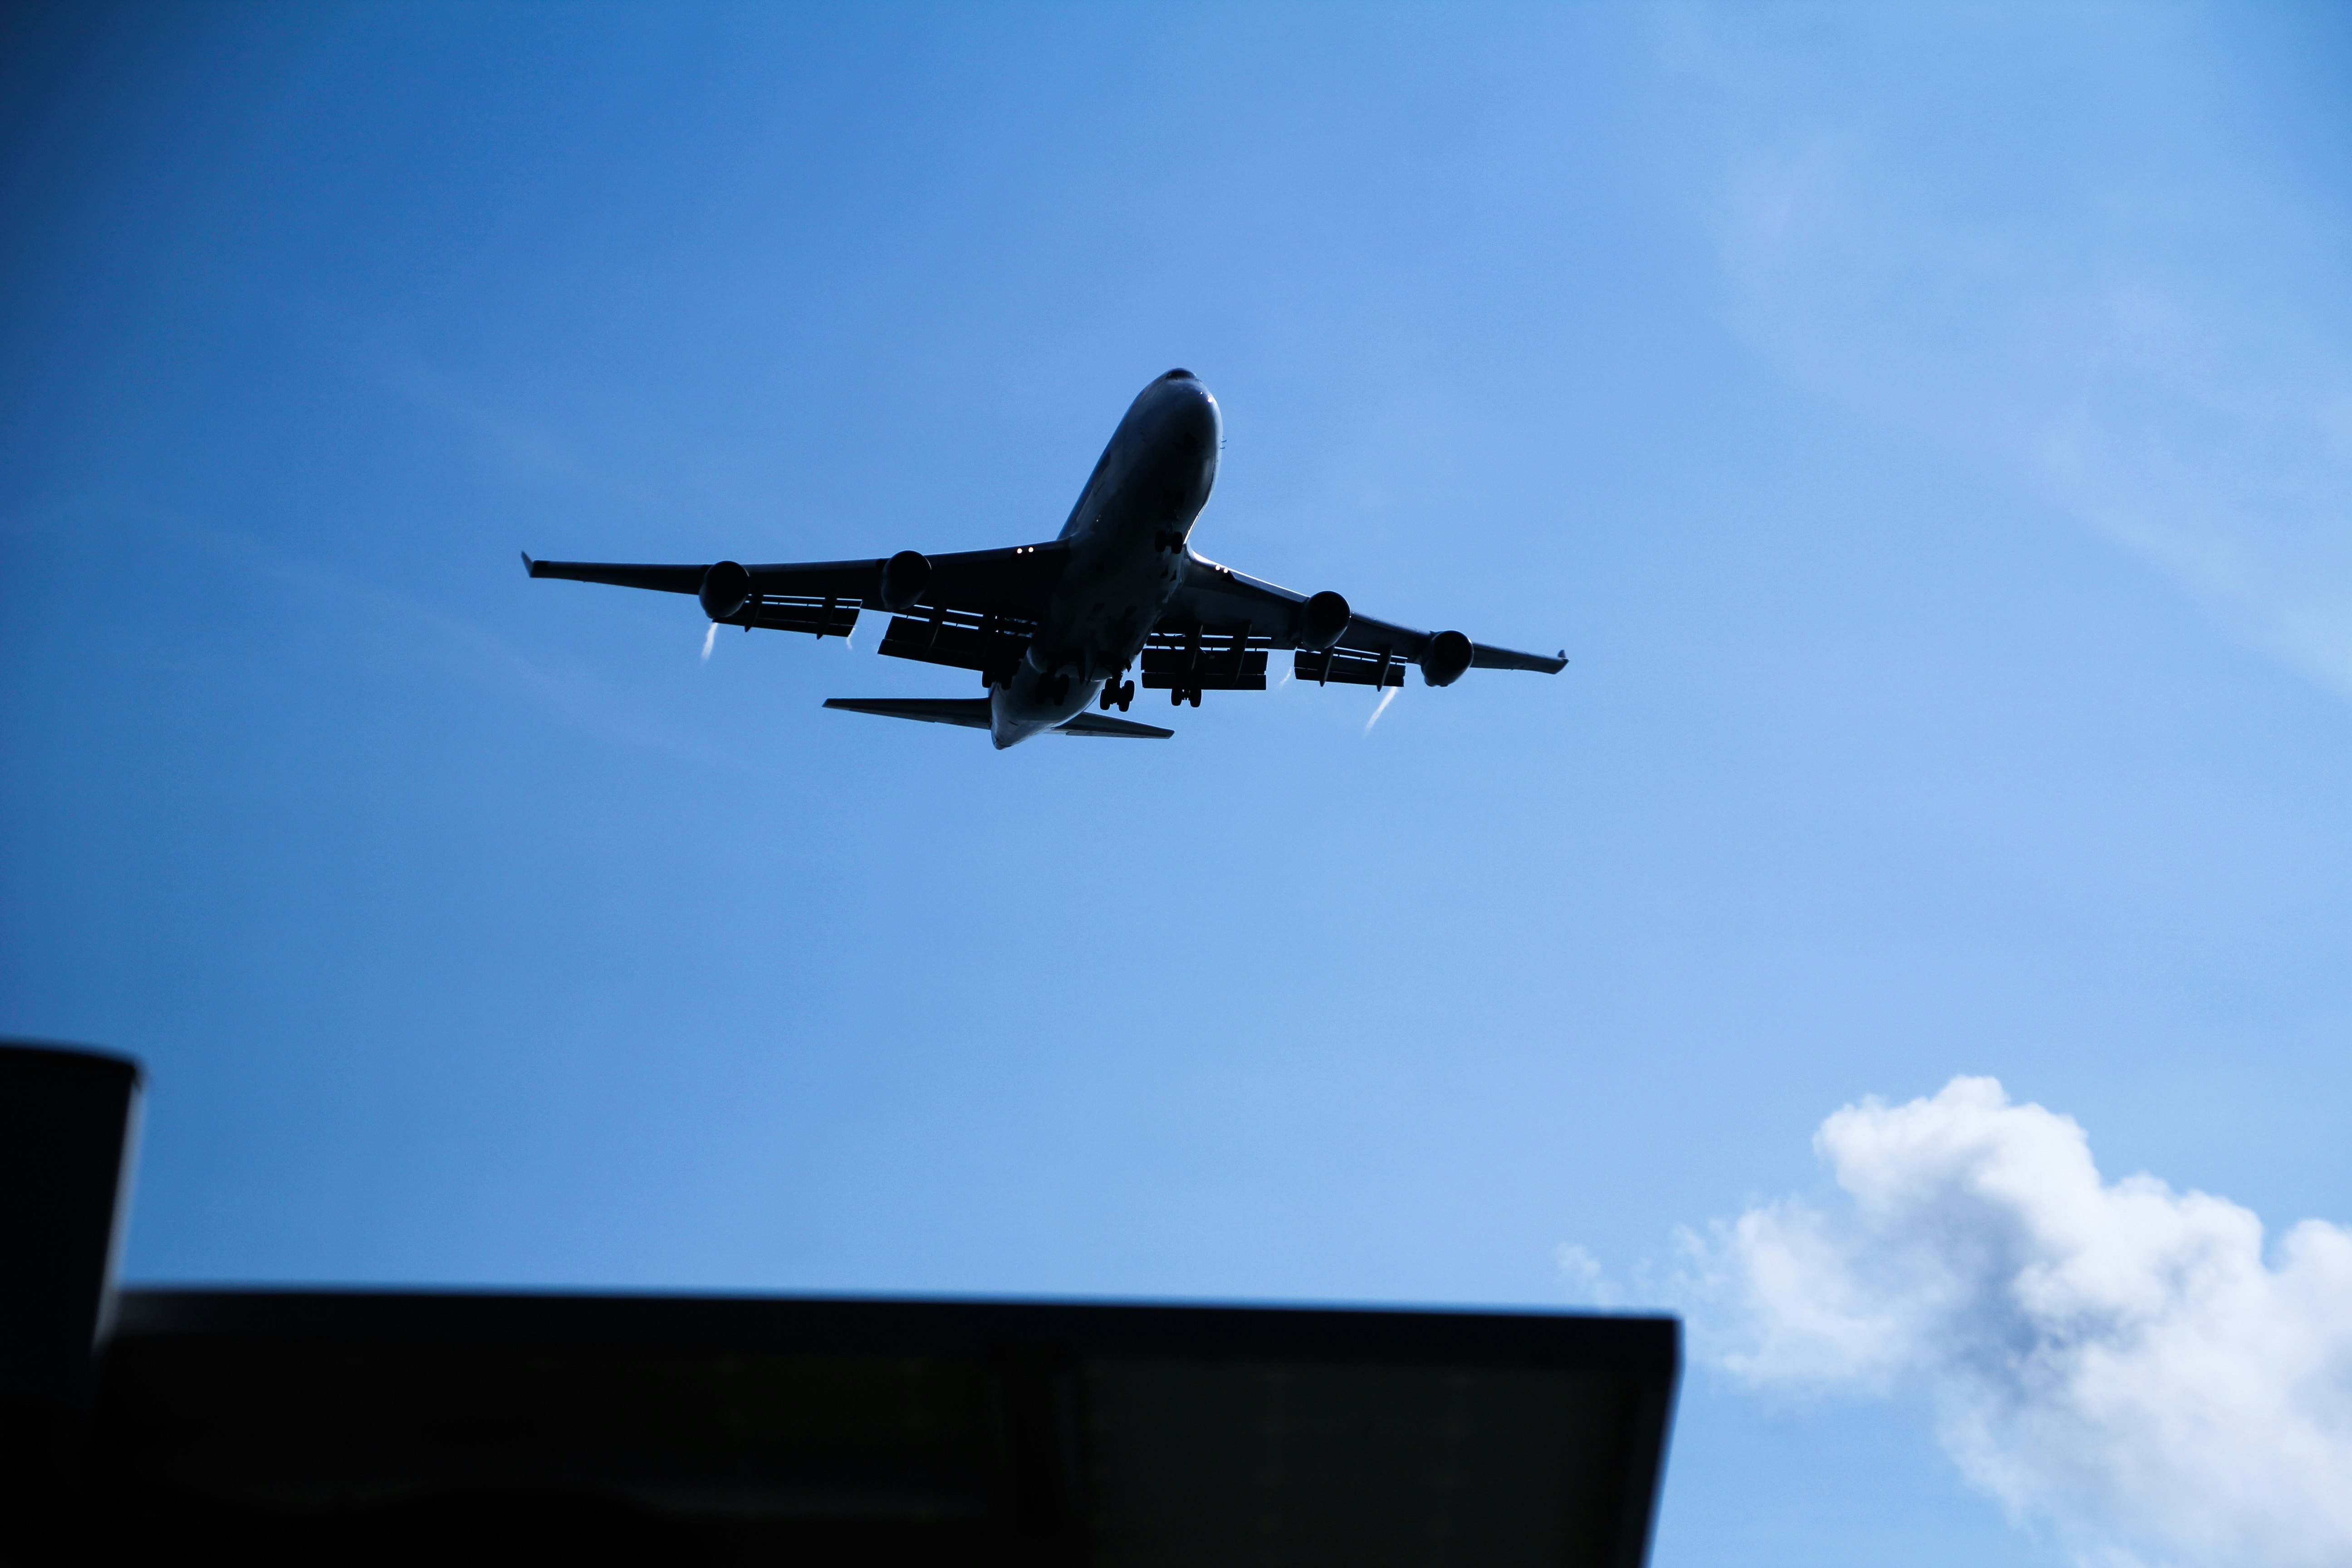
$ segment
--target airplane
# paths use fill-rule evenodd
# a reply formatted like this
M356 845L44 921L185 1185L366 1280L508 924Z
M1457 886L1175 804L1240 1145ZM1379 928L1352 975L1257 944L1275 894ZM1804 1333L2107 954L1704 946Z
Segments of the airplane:
M863 608L889 613L880 654L980 672L987 696L981 699L830 699L825 708L988 730L999 751L1040 734L1167 739L1173 731L1107 716L1133 702L1138 665L1143 688L1169 690L1171 705L1199 707L1205 690L1264 690L1269 653L1293 650L1296 679L1386 689L1403 685L1407 665L1418 665L1428 686L1449 686L1472 668L1559 673L1568 660L1486 646L1452 629L1432 633L1359 616L1337 591L1303 595L1216 563L1191 550L1189 535L1213 489L1223 443L1222 412L1212 394L1189 370L1172 369L1145 387L1122 418L1059 534L1052 542L930 556L908 549L885 559L746 566L734 562L668 565L522 560L530 575L694 595L710 623L849 637Z

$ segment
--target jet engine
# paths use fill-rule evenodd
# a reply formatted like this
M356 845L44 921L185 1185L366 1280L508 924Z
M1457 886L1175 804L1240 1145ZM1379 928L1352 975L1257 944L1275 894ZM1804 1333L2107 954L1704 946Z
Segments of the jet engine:
M1300 613L1297 645L1302 649L1319 652L1330 648L1345 632L1351 619L1351 607L1340 594L1327 590L1316 594L1305 602Z
M741 610L751 596L752 580L746 567L730 561L721 561L706 568L698 593L699 601L707 616L714 622L725 620Z
M1471 667L1475 650L1469 638L1459 631L1446 630L1433 636L1424 648L1420 659L1426 684L1432 687L1444 687L1451 684Z
M880 579L880 599L884 608L895 614L913 607L922 596L931 574L931 564L925 555L911 550L904 550L890 557L882 566Z

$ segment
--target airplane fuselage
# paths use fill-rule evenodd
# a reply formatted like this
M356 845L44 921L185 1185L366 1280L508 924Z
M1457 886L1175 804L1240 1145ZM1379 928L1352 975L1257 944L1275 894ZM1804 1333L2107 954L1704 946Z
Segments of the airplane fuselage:
M1182 580L1189 532L1213 489L1222 441L1222 414L1209 391L1189 373L1177 370L1154 382L1138 396L1112 437L1060 535L1071 552L1050 606L1010 681L991 688L991 728L994 744L1001 750L1067 721L1093 704L1105 683L1134 662Z

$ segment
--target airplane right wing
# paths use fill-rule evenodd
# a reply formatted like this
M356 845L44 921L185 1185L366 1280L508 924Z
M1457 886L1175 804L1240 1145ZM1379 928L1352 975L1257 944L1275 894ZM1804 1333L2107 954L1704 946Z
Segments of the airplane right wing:
M1406 666L1420 664L1433 685L1448 685L1471 667L1557 673L1568 663L1565 654L1544 656L1472 642L1458 632L1427 632L1356 614L1338 594L1303 595L1190 553L1183 580L1143 658L1146 686L1263 689L1267 655L1276 649L1294 649L1294 673L1300 679L1383 686L1402 686Z

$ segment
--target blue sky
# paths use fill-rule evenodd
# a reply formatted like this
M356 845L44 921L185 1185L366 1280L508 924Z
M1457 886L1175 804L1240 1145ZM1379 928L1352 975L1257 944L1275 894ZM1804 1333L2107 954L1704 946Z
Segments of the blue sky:
M2084 1127L2100 1172L2226 1196L2271 1226L2351 1220L2352 822L2352 26L2321 8L912 9L317 6L61 12L10 23L0 321L0 547L5 565L0 1028L132 1050L152 1077L130 1271L136 1278L1679 1307L1695 1320L1657 1563L2068 1563L2128 1536L2130 1500L2037 1501L1958 1463L1941 1373L1760 1381L1707 1271L1754 1263L1706 1239L1780 1201L1871 1203L1815 1153L1815 1129L1864 1095L1912 1102L1969 1073ZM1368 734L1361 690L1211 696L1166 745L1027 744L821 711L825 696L964 695L967 678L783 636L723 635L707 665L690 602L525 578L515 558L815 560L1050 538L1129 398L1178 363L1219 395L1229 447L1194 543L1211 557L1385 616L1571 656L1568 672L1409 687ZM2149 1561L2255 1556L2168 1536Z

